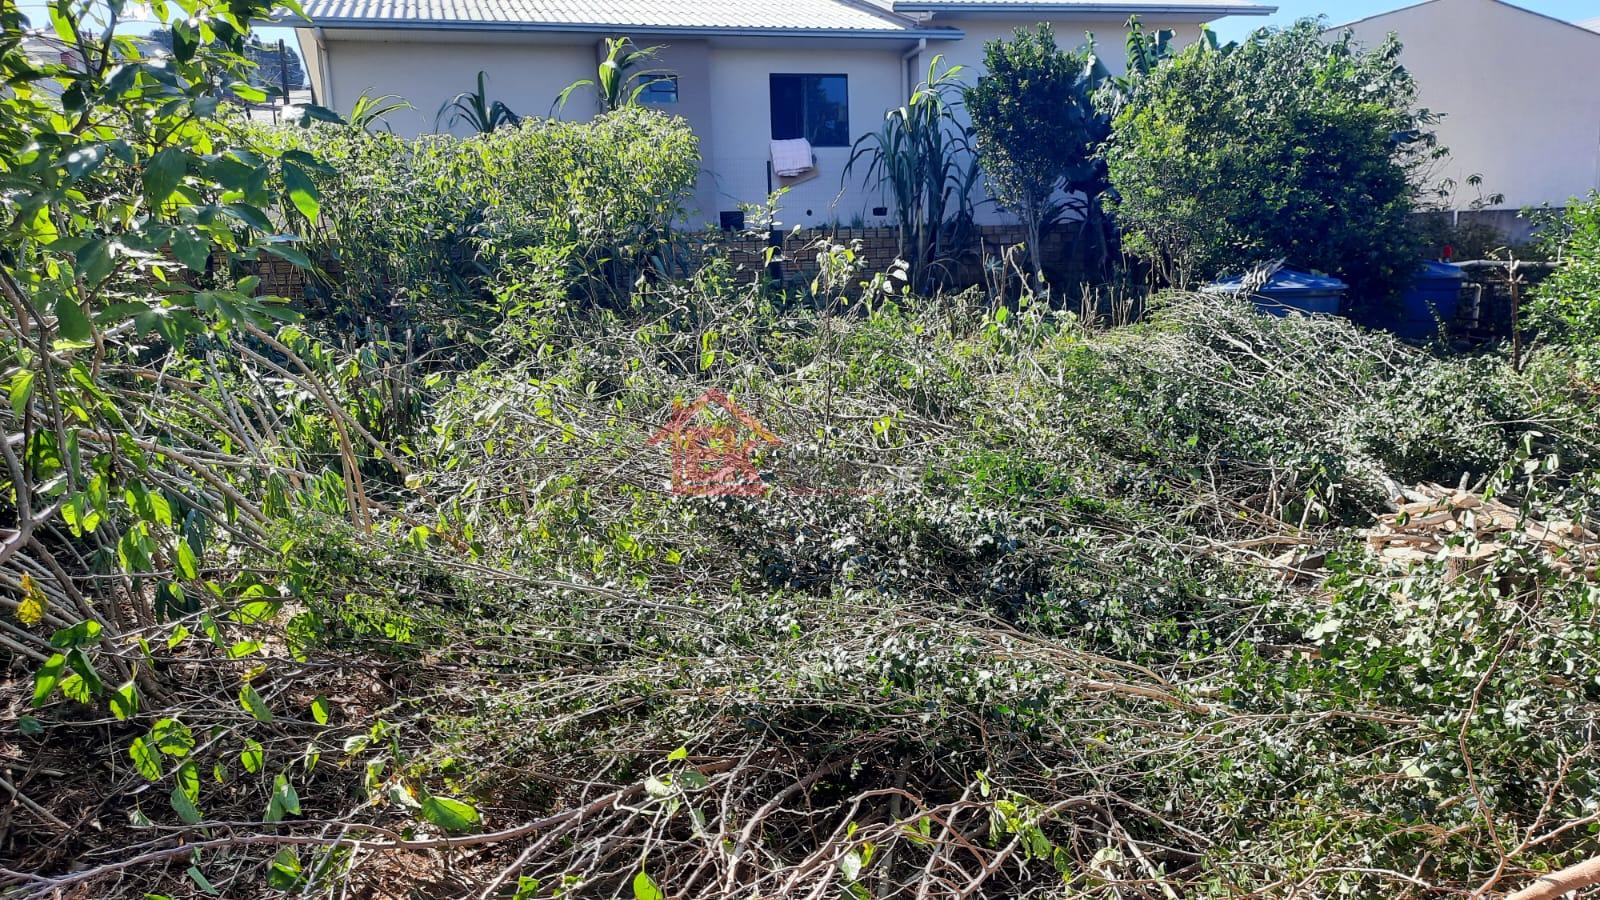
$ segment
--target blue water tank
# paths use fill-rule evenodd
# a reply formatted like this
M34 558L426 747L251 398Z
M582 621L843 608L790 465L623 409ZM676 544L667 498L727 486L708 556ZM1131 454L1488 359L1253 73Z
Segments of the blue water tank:
M1339 315L1348 286L1340 279L1289 269L1281 269L1251 295L1260 311L1279 316L1302 314ZM1239 295L1245 292L1244 275L1216 281L1202 290L1207 293Z
M1427 262L1417 273L1396 306L1380 311L1377 315L1376 325L1406 339L1423 340L1436 336L1442 326L1447 327L1456 318L1466 278L1464 270L1459 266L1438 262Z

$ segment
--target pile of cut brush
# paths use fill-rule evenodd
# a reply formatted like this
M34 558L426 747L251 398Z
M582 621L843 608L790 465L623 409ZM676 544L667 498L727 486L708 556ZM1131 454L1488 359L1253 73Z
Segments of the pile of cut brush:
M1423 484L1405 490L1393 513L1381 517L1377 525L1365 533L1368 546L1384 560L1404 565L1440 560L1446 561L1453 576L1468 574L1504 553L1513 543L1534 547L1553 569L1565 575L1595 580L1600 574L1600 535L1573 520L1540 520L1500 500L1463 489Z

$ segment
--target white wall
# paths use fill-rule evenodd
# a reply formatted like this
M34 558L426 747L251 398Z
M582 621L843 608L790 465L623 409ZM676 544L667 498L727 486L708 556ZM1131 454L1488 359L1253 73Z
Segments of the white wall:
M899 51L891 46L886 49L836 49L822 50L716 47L711 54L712 135L702 145L705 164L715 180L719 209L734 209L739 202L760 203L766 198L771 134L770 74L846 74L851 139L878 129L887 110L901 103ZM846 183L840 183L851 154L850 148L816 148L819 177L793 187L783 201L781 220L785 226L838 223L850 225L859 215L865 224L880 224L884 221L871 215L871 209L885 202L876 188L867 189L862 183L863 165Z
M577 80L595 77L595 53L592 42L579 40L569 44L544 44L343 40L329 32L326 47L327 70L323 82L331 86L331 97L320 97L324 105L344 115L364 90L376 94L396 94L408 100L415 108L390 114L386 120L397 133L410 135L433 131L439 108L459 92L475 90L478 71L487 72L487 93L491 100L501 100L520 115L545 115L562 90ZM586 97L575 97L566 112L567 117L591 115L593 106ZM463 126L447 129L439 129L465 133Z
M1358 40L1375 47L1391 32L1397 32L1405 46L1401 60L1418 80L1422 105L1447 116L1436 128L1441 144L1451 149L1452 157L1436 169L1435 178L1454 178L1460 185L1456 206L1465 208L1478 194L1464 185L1469 174L1482 174L1485 194L1504 193L1504 209L1563 203L1600 185L1600 35L1489 0L1438 0L1367 20L1353 26Z

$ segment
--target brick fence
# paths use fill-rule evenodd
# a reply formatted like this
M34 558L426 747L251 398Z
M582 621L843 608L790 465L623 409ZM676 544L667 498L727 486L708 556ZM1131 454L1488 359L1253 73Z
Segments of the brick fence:
M740 232L722 232L690 237L691 253L703 257L719 253L750 272L761 272L769 244L781 246L775 274L787 281L807 283L818 273L819 243L827 239L839 244L859 243L859 252L867 271L884 271L900 256L898 231L892 227L817 229L777 232L768 237ZM958 289L984 284L983 261L998 258L1003 249L1024 243L1025 237L1022 226L982 226L955 258L944 281L947 288ZM1069 226L1050 230L1043 239L1045 265L1055 284L1070 285L1085 281L1084 254L1076 227ZM264 254L258 261L246 265L240 274L254 274L262 280L256 292L304 301L309 275L286 260ZM336 268L326 273L337 278Z

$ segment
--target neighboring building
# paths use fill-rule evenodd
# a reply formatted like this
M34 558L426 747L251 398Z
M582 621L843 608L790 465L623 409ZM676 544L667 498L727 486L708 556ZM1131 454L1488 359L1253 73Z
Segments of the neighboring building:
M1197 38L1201 24L1226 15L1266 15L1275 8L1244 0L604 0L306 0L311 26L296 29L312 88L321 104L345 113L363 91L405 97L415 108L389 117L390 126L403 135L434 130L437 110L458 92L474 88L478 71L487 72L489 94L523 115L551 114L558 95L572 82L593 78L607 37L627 36L641 46L665 46L655 66L673 74L672 82L645 99L684 117L700 137L704 174L696 199L698 217L708 222L744 203L761 203L772 188L789 183L782 219L787 225L883 224L885 198L856 176L841 184L854 140L879 128L887 111L902 104L937 55L966 66L965 79L977 77L984 42L1040 21L1050 22L1063 47L1081 44L1087 31L1096 34L1109 64L1121 67L1126 20L1139 14L1147 29L1174 28L1185 41ZM772 174L773 141L806 138L816 163L807 178L781 179ZM594 114L592 94L580 91L560 114L569 118ZM990 204L979 211L985 221L1000 221Z
M1510 211L1543 205L1565 206L1568 200L1600 187L1600 32L1531 11L1497 0L1430 0L1329 30L1334 34L1349 28L1364 45L1374 46L1394 32L1404 45L1402 62L1418 81L1421 105L1445 116L1436 128L1440 143L1452 153L1434 175L1457 182L1456 209L1469 209L1480 193L1465 183L1472 174L1481 175L1483 195L1504 195L1497 208ZM1501 228L1515 234L1514 211L1499 214Z

